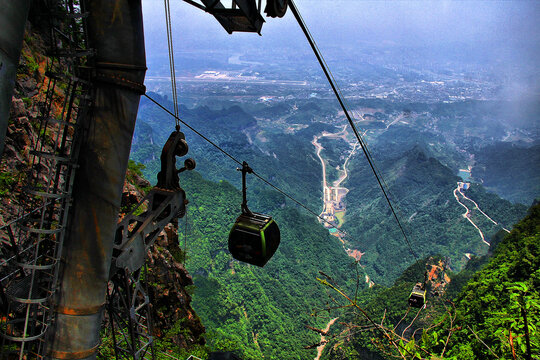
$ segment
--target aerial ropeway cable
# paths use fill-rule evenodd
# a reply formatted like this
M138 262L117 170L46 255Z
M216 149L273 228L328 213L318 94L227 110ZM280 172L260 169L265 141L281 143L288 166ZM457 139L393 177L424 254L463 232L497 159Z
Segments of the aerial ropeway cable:
M179 118L179 113L178 100L176 78L173 41L172 24L170 10L170 4L169 0L164 0L167 39L168 49L169 63L171 83L171 88L173 103L173 108L174 112L177 131L179 130L179 123L177 119Z
M243 179L242 184L243 199L242 208L242 214L238 217L229 234L229 250L235 259L258 266L263 267L275 253L280 243L280 232L278 226L271 216L263 214L251 212L247 207L245 175L248 173L252 174L265 183L312 214L333 227L333 224L316 213L308 207L251 169L245 161L241 162L225 150L181 119L177 117L169 110L147 94L144 94L147 98L178 121L187 127L236 163L242 166L239 170L242 170ZM335 228L344 235L348 235L342 230Z
M260 220L255 217L262 214L251 213L247 207L245 177L247 173L251 173L262 181L288 198L324 222L334 227L334 225L294 198L258 174L249 167L246 162L241 162L208 138L180 119L178 111L177 97L169 3L168 0L164 0L166 9L168 43L171 72L171 78L174 106L174 114L151 97L145 94L148 99L175 118L177 132L182 123L235 162L242 166L243 184L242 188L243 194L242 213L233 226L229 238L229 249L232 255L239 260L260 266L264 265L276 251L279 244L279 229L271 217L264 215ZM275 17L282 17L289 6L312 48L340 104L373 172L411 253L419 264L418 258L412 247L410 242L388 195L389 189L382 175L376 166L366 143L358 131L350 115L346 101L320 51L295 5L293 0L272 0L265 10L268 16ZM425 303L427 277L425 272L424 282L416 284L409 298L409 306L420 308L410 327L418 316ZM206 11L207 9L190 0L185 1ZM266 246L266 229L270 237L270 246ZM411 355L408 349L399 344L395 344ZM346 235L342 230L336 228L341 234ZM186 234L187 232L187 219L186 221ZM254 243L257 247L253 250ZM249 216L248 220L243 218Z
M191 130L200 137L211 145L213 146L236 163L241 166L243 166L243 163L211 140L203 134L198 131L190 125L180 118L175 116L172 112L153 98L147 94L144 94L144 96L171 116L175 117L179 122ZM289 194L275 185L253 170L252 169L252 174L260 180L303 208L307 211L327 224L333 227L335 226L334 224L325 219L307 206L299 201ZM342 230L336 228L336 230L342 234L342 235L347 236L347 233Z
M268 16L276 17L277 16L282 17L289 7L307 39L348 121L353 132L359 143L370 166L387 203L394 217L412 256L418 261L418 257L414 251L403 226L389 196L390 191L382 175L376 166L373 158L366 143L358 131L346 104L346 100L338 86L336 81L307 26L299 12L293 0L276 0L272 2L273 6L265 8ZM180 123L182 123L204 139L238 164L243 166L244 162L238 160L209 139L181 120L179 116L176 84L174 64L174 55L172 39L172 31L169 0L164 0L166 16L168 45L174 108L174 113L172 113L152 98L145 94L145 96L175 118L177 131L179 130ZM251 171L255 176L320 219L324 222L334 227L334 225L282 190L265 179L254 171ZM425 289L426 279L422 285L425 300ZM341 233L347 235L342 230L335 228Z
M311 47L335 95L354 133L375 176L379 186L407 244L410 252L418 262L418 257L414 251L399 218L389 197L387 187L381 174L378 172L373 159L369 151L367 144L359 133L346 105L346 101L336 81L325 60L307 26L297 8L293 0L289 0L289 6Z
M420 262L414 250L389 196L389 189L382 175L376 166L373 158L366 143L358 131L349 111L346 101L334 77L316 43L293 0L289 0L289 6L294 16L302 30L312 49L337 99L349 123L351 128L361 147L373 173L394 217L406 243L411 254L420 266ZM427 273L424 271L424 281L415 284L409 296L408 305L414 307L422 309L425 306L426 296Z

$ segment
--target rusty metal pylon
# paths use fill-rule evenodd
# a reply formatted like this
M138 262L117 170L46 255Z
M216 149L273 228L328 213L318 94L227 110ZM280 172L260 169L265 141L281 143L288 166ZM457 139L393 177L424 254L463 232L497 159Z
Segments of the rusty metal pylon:
M21 203L20 216L3 227L6 238L0 241L0 276L1 294L0 338L1 344L0 359L41 359L47 356L47 336L53 320L53 302L58 283L62 250L71 202L71 195L78 158L78 140L81 130L78 126L91 105L90 82L85 79L88 57L92 53L86 47L84 19L86 15L83 9L72 0L48 1L50 13L42 15L49 21L49 42L51 46L44 82L46 89L43 100L38 104L39 116L38 136L30 153L32 160L28 170Z

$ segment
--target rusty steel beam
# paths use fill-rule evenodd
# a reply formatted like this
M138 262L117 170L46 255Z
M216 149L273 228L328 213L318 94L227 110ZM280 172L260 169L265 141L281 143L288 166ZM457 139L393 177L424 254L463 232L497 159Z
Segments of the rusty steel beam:
M72 212L64 249L64 264L60 279L61 286L56 303L55 325L51 332L50 354L53 359L94 359L100 341L99 332L105 300L114 239L123 186L140 97L144 92L143 83L146 69L141 0L86 0L83 5L89 13L88 24L89 45L95 52L92 62L95 68L93 80L93 105L84 124L85 133L82 137L79 164L74 184Z
M0 157L3 153L5 139L9 118L9 113L12 96L16 78L16 73L23 41L24 31L31 0L0 0L0 22L1 26L0 35Z

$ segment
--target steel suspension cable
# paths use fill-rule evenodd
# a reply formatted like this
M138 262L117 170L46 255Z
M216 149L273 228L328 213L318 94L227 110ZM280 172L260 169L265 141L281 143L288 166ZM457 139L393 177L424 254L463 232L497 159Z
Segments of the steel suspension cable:
M144 96L170 115L174 117L180 123L181 123L217 149L221 152L239 165L242 166L243 163L230 154L225 150L198 131L191 126L187 123L178 117L169 110L147 94L144 94ZM258 172L252 171L253 175L280 193L300 206L313 215L320 219L320 220L333 227L339 232L345 236L347 236L347 233L339 229L333 224L319 215L314 211L304 204L297 200L286 192L281 189L273 184L257 173Z
M185 217L185 222L184 241L184 255L183 262L184 268L186 267L187 253L187 247L188 221L188 204L186 204Z
M168 109L166 108L154 99L147 94L143 95L150 100L159 107L170 115L174 117L179 123L181 123L191 130L206 141L219 150L228 157L242 167L242 163L227 152L219 147L218 145L211 141L211 140L182 120Z
M177 128L179 125L178 119L179 115L178 100L176 80L176 76L174 54L173 38L172 29L172 25L170 11L170 0L164 0L166 27L167 39L170 70L171 84L171 89L173 101L173 106Z
M289 0L289 6L294 16L302 30L312 49L330 85L346 117L355 136L361 147L373 173L394 217L411 253L416 260L418 260L418 258L412 247L407 235L402 225L386 190L383 184L384 180L377 170L373 159L365 142L359 133L353 120L350 115L348 108L345 103L344 97L341 92L334 77L329 68L306 24L299 12L293 0Z

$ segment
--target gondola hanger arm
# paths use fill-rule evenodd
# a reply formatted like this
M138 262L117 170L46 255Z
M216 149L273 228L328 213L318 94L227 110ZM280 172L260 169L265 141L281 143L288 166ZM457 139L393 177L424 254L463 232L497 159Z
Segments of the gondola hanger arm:
M251 215L252 213L249 209L247 205L247 187L246 174L249 173L253 173L253 171L246 161L243 161L242 166L242 168L237 168L237 171L241 171L242 173L242 193L243 199L241 207L242 211L242 213Z

